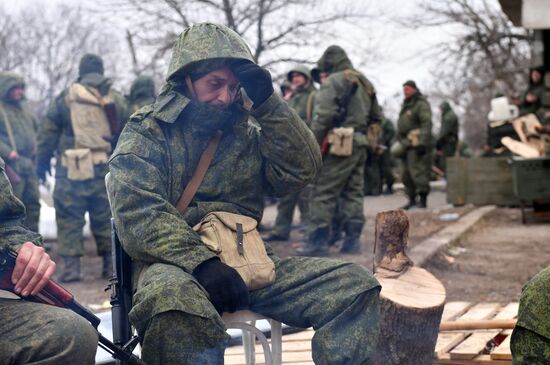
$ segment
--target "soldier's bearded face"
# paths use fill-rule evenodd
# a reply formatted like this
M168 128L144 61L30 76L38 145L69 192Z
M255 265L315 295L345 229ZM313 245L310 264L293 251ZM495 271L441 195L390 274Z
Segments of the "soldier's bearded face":
M403 88L403 90L405 98L408 98L415 94L417 90L413 87L408 85L404 85Z
M193 82L193 86L196 96L197 101L205 103L217 108L224 109L231 105L235 100L239 90L240 86L239 82L229 67L227 66L213 71L198 79Z
M18 86L11 89L10 90L8 94L9 99L16 101L19 101L23 99L25 90L24 89L23 87Z
M307 81L305 76L302 74L297 72L293 72L291 75L292 85L293 90L296 90L305 85Z

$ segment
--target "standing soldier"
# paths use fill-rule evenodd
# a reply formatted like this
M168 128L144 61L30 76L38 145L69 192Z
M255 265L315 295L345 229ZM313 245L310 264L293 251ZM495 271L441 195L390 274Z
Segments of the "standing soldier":
M142 107L153 103L156 97L154 80L150 77L146 76L138 76L133 82L130 88L130 93L128 97L128 108L129 114L132 114Z
M299 191L285 196L280 199L277 207L278 211L275 224L270 233L266 238L268 240L289 240L291 228L295 206L299 205L301 224L307 224L309 213L309 199L310 191L307 187ZM313 101L316 89L314 87L309 69L305 66L299 65L288 72L287 79L291 84L292 94L288 102L289 106L294 109L306 124L310 126L312 117Z
M448 101L443 101L440 106L441 116L441 128L436 143L436 157L437 167L446 173L446 158L451 157L455 155L458 142L459 125L457 116L452 109Z
M403 85L403 89L405 98L399 115L399 119L397 125L397 135L398 143L401 147L402 153L396 153L393 147L395 157L401 158L402 162L402 178L409 201L403 208L406 210L411 208L417 206L416 197L420 197L418 204L418 208L426 208L427 204L427 197L430 189L429 184L431 169L431 155L430 151L432 142L432 120L431 107L426 97L421 94L414 81L408 80Z
M109 277L111 268L110 211L104 181L104 177L108 170L107 162L120 131L119 127L125 116L125 103L122 96L110 89L111 81L103 76L103 62L99 56L87 54L82 57L79 67L79 77L72 85L57 96L49 107L38 140L37 172L39 178L43 180L50 169L50 159L56 150L56 182L53 195L58 233L59 252L64 261L64 269L60 277L61 282L80 281L80 258L84 253L82 228L85 222L85 212L89 213L91 228L96 242L98 255L103 257L102 277Z
M24 222L25 227L34 232L38 232L38 226L40 210L38 182L33 159L36 152L36 134L37 124L30 109L25 101L25 84L22 78L12 73L0 73L0 157L6 161L7 172L13 187L14 193L25 205L27 218Z
M315 96L315 113L312 125L313 132L324 154L323 167L313 187L312 200L310 206L310 219L307 239L304 246L297 250L300 255L327 255L328 251L331 222L338 203L342 218L342 228L346 236L341 251L345 253L357 253L361 250L359 240L364 222L363 207L363 182L364 166L366 161L367 131L369 121L381 121L380 109L376 99L374 88L364 75L355 70L345 51L340 46L329 46L317 63L319 75L327 72L328 76ZM327 142L331 147L327 149Z

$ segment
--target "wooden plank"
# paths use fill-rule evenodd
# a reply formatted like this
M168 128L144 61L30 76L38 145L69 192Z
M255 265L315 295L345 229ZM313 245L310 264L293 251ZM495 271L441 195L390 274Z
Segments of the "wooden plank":
M500 330L489 330L485 331L476 331L470 336L450 351L450 355L451 359L472 359L482 352L485 348L488 342L492 340L496 336L499 334Z
M517 317L519 306L519 302L512 302L507 305L493 318L491 319L498 320L502 320L513 319Z
M451 359L449 354L445 354L439 359L434 359L433 365L494 365L512 365L512 361L498 360L492 360L489 355L479 355L473 359L469 360L455 360Z
M450 321L454 320L459 316L465 313L473 304L469 302L461 301L455 302L449 302L445 304L444 310L442 316L442 321Z
M438 338L434 352L434 357L440 358L450 350L459 344L472 333L465 331L463 332L447 332L449 333L440 332ZM472 307L465 313L460 316L456 321L465 320L476 320L489 319L500 309L500 305L497 303L479 303Z
M512 356L510 347L510 343L511 335L508 335L505 339L490 355L491 359L496 360L512 360Z

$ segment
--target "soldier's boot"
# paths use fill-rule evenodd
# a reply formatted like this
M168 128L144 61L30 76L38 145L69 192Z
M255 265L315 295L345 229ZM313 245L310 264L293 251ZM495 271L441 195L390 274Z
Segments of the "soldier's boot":
M420 196L420 200L418 204L418 208L427 208L427 194L423 193L418 196Z
M75 282L81 280L80 275L80 256L62 256L64 264L64 269L60 276L59 280L64 283Z
M110 279L112 276L113 263L112 262L112 254L110 253L106 253L102 255L102 263L103 261L102 268L102 278L106 279Z
M341 229L341 225L333 222L331 226L329 239L328 241L328 245L331 246L343 238L342 230Z
M347 222L344 227L345 231L345 237L343 245L340 251L341 253L350 254L357 254L361 252L361 246L360 237L362 230L363 226L363 222Z
M330 231L329 227L322 227L316 229L311 233L306 241L303 246L299 247L296 251L297 255L304 256L329 256L329 246L328 242Z
M414 196L409 196L409 202L405 205L401 207L401 209L406 210L412 209L412 208L416 207L416 196L412 195Z

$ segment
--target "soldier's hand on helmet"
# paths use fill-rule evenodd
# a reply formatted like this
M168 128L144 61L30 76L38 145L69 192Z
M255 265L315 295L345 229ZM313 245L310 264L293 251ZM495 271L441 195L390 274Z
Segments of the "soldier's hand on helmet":
M249 61L242 61L233 65L232 70L249 97L253 102L255 107L257 107L267 100L272 94L274 92L272 80L270 73L266 69L261 67L256 64Z
M248 308L249 304L249 294L246 285L236 270L223 263L219 259L215 258L206 261L202 263L193 271L193 275L204 288L210 296L210 300L214 306L218 313L229 312L235 312L235 311Z
M36 172L40 182L42 183L46 181L46 174L51 175L49 162L47 163L38 163L36 168Z
M45 286L54 273L57 265L52 261L50 257L42 247L37 246L30 242L25 242L18 250L18 255L16 261L15 267L12 274L12 282L15 286L15 292L22 296L35 295Z
M415 147L416 153L418 156L422 156L426 155L427 151L427 150L426 146L422 145L419 145Z

